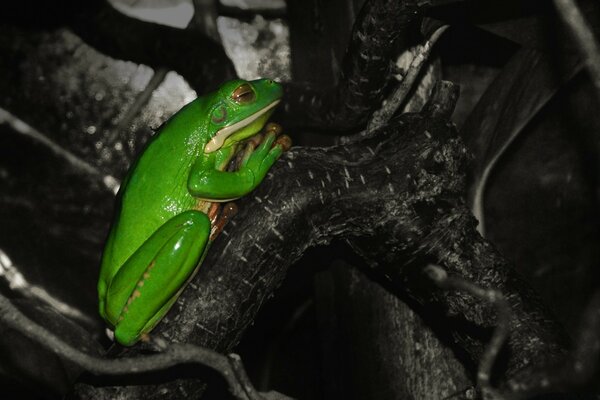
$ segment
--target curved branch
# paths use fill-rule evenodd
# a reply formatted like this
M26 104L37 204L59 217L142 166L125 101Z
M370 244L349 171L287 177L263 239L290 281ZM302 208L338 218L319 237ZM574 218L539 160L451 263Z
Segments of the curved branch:
M448 276L445 270L435 265L431 264L425 268L425 273L440 287L446 289L460 290L470 294L477 298L490 303L496 307L498 318L497 325L486 349L480 359L477 377L477 382L484 399L503 399L501 395L496 389L492 387L490 380L493 367L499 353L507 338L509 331L509 325L511 314L509 304L501 293L493 289L484 289L468 281L455 276Z
M199 94L212 90L222 82L236 76L232 62L227 56L222 46L197 30L184 30L142 21L127 16L117 11L105 1L99 1L97 6L84 8L69 21L70 27L86 42L109 56L150 66L154 69L165 68L180 73Z
M534 371L523 379L526 384L511 387L506 393L512 399L527 399L549 393L567 393L574 390L579 390L598 386L597 376L599 369L600 343L600 291L596 291L592 297L583 314L580 329L575 341L576 345L572 353L563 360L550 368Z
M343 62L340 77L336 86L329 88L312 88L305 83L292 83L285 85L286 98L283 110L286 125L308 127L337 131L355 129L364 124L373 110L379 107L393 80L392 70L394 63L394 56L408 47L407 39L412 24L418 21L424 10L438 3L440 1L408 0L367 0L356 19Z
M388 98L380 110L374 112L367 126L366 135L370 134L374 131L380 128L388 122L397 111L401 105L405 102L407 96L423 66L428 59L434 45L448 27L448 25L443 25L437 28L431 36L419 50L415 56L407 72L398 86Z
M235 70L231 61L220 44L214 41L198 30L185 30L143 21L125 15L113 8L107 0L59 0L52 2L41 0L23 0L6 5L0 19L8 23L34 27L35 29L46 28L53 28L59 25L67 25L88 44L111 57L147 65L156 70L163 68L175 71L182 75L199 94L215 89L220 83L236 76Z
M245 400L264 400L261 394L256 391L250 382L237 355L232 355L228 357L211 350L188 344L173 344L165 348L161 353L130 358L108 359L95 357L74 348L55 335L25 316L5 297L0 294L0 320L9 327L16 330L61 357L96 375L116 375L135 374L160 370L186 363L197 363L217 371L227 381L231 393L236 399Z

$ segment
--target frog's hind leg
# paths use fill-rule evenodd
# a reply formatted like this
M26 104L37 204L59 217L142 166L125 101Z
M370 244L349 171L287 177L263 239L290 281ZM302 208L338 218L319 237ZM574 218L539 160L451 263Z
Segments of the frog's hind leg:
M194 210L190 210L173 217L164 224L130 257L114 278L108 290L108 298L111 302L109 309L120 311L119 315L112 315L115 327L115 335L119 342L126 345L134 344L142 334L146 333L154 327L174 302L197 268L204 254L210 233L210 221L204 213Z

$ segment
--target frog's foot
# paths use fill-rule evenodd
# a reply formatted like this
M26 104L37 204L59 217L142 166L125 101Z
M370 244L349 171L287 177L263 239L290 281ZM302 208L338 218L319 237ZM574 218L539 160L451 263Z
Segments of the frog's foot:
M250 149L250 152L254 151L260 144L263 140L265 135L264 134L262 131L248 139L248 143L247 144Z
M291 148L292 142L291 138L288 135L282 134L282 126L274 122L270 122L265 126L264 130L267 135L271 133L278 137L273 144L273 146L277 146L277 145L281 146L281 147L284 152L289 150Z
M280 135L276 140L274 145L279 145L283 148L281 149L285 152L288 151L291 147L292 146L292 142L291 138L287 135Z
M237 166L233 169L238 170L244 166L245 166L255 150L261 145L266 150L272 149L278 145L285 153L291 146L291 138L286 135L281 135L282 129L281 125L270 121L262 130L261 132L248 139L244 148L239 154L235 164ZM268 143L268 147L264 145Z
M282 130L283 130L281 125L277 123L273 122L270 122L265 125L264 129L263 129L265 133L272 133L276 135L276 136L281 134Z
M139 343L143 344L144 351L159 352L165 351L169 347L169 342L164 338L160 335L154 334L149 333L151 332L144 332L139 337Z
M214 223L212 223L211 234L209 239L211 242L215 240L218 235L222 232L224 228L231 219L238 211L237 205L233 202L229 202L224 205L222 209L221 213Z
M268 122L263 128L260 132L251 137L246 141L246 145L242 153L243 153L242 161L241 166L245 164L243 161L247 161L247 159L258 146L266 140L269 134L277 136L282 132L282 128L279 124L272 122Z
M245 166L250 157L255 149L262 141L264 136L262 133L258 133L247 140L244 147L242 151L238 152L235 162L232 169L234 172Z
M142 333L140 336L140 341L148 344L152 342L152 339L149 333Z

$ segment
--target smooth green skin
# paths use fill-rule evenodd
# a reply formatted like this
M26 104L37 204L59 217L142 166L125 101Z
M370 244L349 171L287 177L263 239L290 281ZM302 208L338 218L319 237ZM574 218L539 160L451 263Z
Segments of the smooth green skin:
M274 145L275 134L267 134L263 141L243 162L238 171L229 173L224 170L244 139L254 135L262 129L272 111L268 111L253 123L230 136L219 150L209 153L205 153L205 146L219 129L242 120L260 111L280 98L282 94L281 85L269 80L244 81L234 80L224 84L215 92L196 99L184 107L166 122L131 168L119 191L116 214L103 255L98 285L100 314L114 330L116 340L123 345L132 345L157 324L170 308L201 263L209 244L211 224L206 214L194 208L203 206L202 201L225 201L243 196L257 187L282 152L281 145ZM232 92L243 83L248 83L254 90L256 98L251 104L239 105L231 99Z

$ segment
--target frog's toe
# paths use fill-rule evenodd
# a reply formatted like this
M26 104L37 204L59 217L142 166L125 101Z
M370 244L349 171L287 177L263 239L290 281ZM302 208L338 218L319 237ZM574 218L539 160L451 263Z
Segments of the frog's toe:
M270 122L265 125L265 132L270 133L277 135L281 134L282 130L282 126L279 124L274 122Z
M278 137L275 142L274 145L280 145L283 151L287 151L291 148L292 144L292 140L289 136L284 134Z

